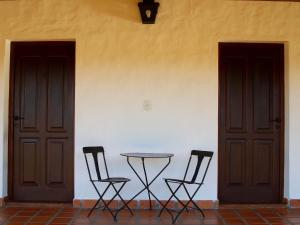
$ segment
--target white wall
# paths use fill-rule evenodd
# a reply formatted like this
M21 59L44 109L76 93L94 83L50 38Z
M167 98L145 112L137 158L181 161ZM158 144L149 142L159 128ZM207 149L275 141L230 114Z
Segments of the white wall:
M177 46L172 52L158 49L153 44L153 49L147 53L142 48L122 49L127 46L119 46L126 56L111 55L104 53L107 41L92 38L85 44L85 48L92 48L96 46L99 50L99 54L94 60L92 54L84 59L80 57L80 46L78 42L77 61L96 61L95 66L101 61L101 66L96 69L92 67L83 71L77 70L78 73L90 75L76 78L76 144L77 148L76 157L76 186L79 187L86 182L86 171L81 169L85 167L80 148L85 145L94 145L101 144L107 149L107 156L111 164L112 174L117 174L128 176L134 180L129 186L127 190L134 190L138 180L131 171L124 158L120 157L120 153L136 151L147 152L168 152L177 154L164 176L182 176L189 151L194 148L201 148L216 151L217 147L217 88L217 77L202 63L205 59L199 54L182 56L184 46ZM205 199L216 199L217 178L216 169L216 157L209 172L208 185L203 189L202 194ZM76 198L91 198L93 191L87 193L86 189L76 188ZM161 181L152 186L164 199L169 193L163 184L165 191L160 192L162 185ZM139 37L134 37L127 39L128 46L133 46ZM151 111L144 110L143 105L146 100L151 103ZM164 164L150 162L150 167L157 167ZM202 75L198 73L200 69L208 71ZM194 49L199 49L207 47L200 44ZM217 70L217 59L215 55L215 70ZM217 42L213 51L217 51Z
M4 181L3 172L4 153L4 145L3 147L4 141L4 136L3 129L5 129L4 124L4 93L3 76L0 76L0 166L0 192L1 196L4 196L3 189L3 184L7 182ZM0 50L1 54L4 54L4 48L3 50L4 45L0 45ZM0 62L0 67L2 71L0 73L2 74L4 73L3 66L3 62ZM4 58L3 56L0 58Z
M218 109L218 42L223 41L260 42L284 42L288 48L286 55L286 144L285 197L300 198L299 190L300 182L298 172L300 168L298 161L300 142L298 137L300 129L298 92L300 81L299 73L300 51L300 3L209 0L172 1L160 0L160 6L156 25L145 25L141 24L135 0L116 0L112 1L98 0L19 0L0 2L0 21L6 21L0 24L0 178L7 166L6 146L8 98L8 66L4 56L6 40L76 40L76 107L75 142L75 198L92 198L96 196L91 187L87 182L87 175L81 150L84 145L104 145L112 174L128 176L133 180L126 189L126 198L130 197L139 184L120 153L136 151L167 152L176 153L172 163L163 176L181 176L190 150L196 148L217 151ZM217 153L209 171L207 183L196 198L217 200ZM168 192L160 180L153 187L154 191L159 193L159 197L166 198ZM4 172L0 189L5 188L1 195L6 196L7 172ZM151 110L145 110L143 105L150 102ZM150 166L155 167L162 164L151 161Z
M296 58L300 56L300 49L294 47L299 45L300 35L299 38L290 43L290 73L289 80L290 78L289 87L289 121L289 163L290 167L289 170L290 174L289 178L290 184L290 198L295 199L300 199L300 172L299 174L300 168L299 164L300 154L300 121L299 117L300 113L300 98L299 100L300 92L299 84L300 82L300 73L299 75L300 67L300 61Z

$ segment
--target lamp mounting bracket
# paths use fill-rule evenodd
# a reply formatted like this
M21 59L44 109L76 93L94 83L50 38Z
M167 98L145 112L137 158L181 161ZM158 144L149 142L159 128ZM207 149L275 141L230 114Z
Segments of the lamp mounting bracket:
M143 25L144 24L154 24L155 22L158 9L158 8L160 4L154 0L143 0L143 1L138 3L138 5L140 12Z

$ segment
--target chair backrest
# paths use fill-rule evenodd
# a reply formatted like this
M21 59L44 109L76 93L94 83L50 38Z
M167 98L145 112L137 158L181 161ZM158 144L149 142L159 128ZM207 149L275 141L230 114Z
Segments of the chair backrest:
M210 151L192 150L191 153L185 173L184 178L184 180L186 180L188 174L191 169L190 168L191 162L193 158L196 158L196 164L195 169L193 172L192 178L191 178L190 182L192 183L196 182L202 164L205 158L207 158L208 159L206 164L206 168L205 166L204 169L200 183L203 183L207 174L208 169L210 165L211 161L212 158L214 153Z
M87 167L90 180L100 180L104 178L105 177L101 176L99 161L99 157L101 154L102 158L102 162L103 160L106 173L105 171L106 178L109 178L108 170L105 157L104 148L101 146L90 146L86 147L83 147L83 151ZM88 156L92 155L92 160L88 160ZM92 169L94 168L95 173L93 173L92 174ZM92 161L94 164L94 166L90 165L93 164L89 161ZM96 177L93 177L93 174L95 174L96 172Z

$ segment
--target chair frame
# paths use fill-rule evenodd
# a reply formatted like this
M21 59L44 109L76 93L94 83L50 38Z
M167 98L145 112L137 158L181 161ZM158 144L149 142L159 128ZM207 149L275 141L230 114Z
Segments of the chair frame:
M97 208L103 208L103 210L107 209L113 218L115 222L116 220L117 222L117 216L120 211L125 208L127 208L131 214L132 215L134 214L120 194L121 191L125 185L130 180L126 178L122 178L120 179L125 179L125 181L115 180L111 177L109 176L108 169L105 156L104 148L101 146L91 146L89 147L83 147L83 151L85 158L86 165L88 170L89 177L92 184L99 197L99 198L90 211L89 210L88 217L89 217L96 208L100 201L102 202L103 206ZM102 154L103 159L107 178L106 179L102 179L99 167L98 154ZM92 176L89 163L87 158L87 154L92 154L96 173L97 177L97 179L93 179ZM109 206L113 201L116 197L119 197L123 204L123 206L118 209L115 210L109 207ZM107 202L103 199L105 195L111 186L114 189L115 193L113 197ZM103 192L101 193L95 183L106 183L107 185ZM115 185L117 184L121 184L120 188L118 189Z
M204 218L206 216L205 215L203 211L193 200L200 188L204 183L205 178L213 156L213 152L207 151L196 150L192 150L189 159L187 167L185 171L184 177L182 180L178 179L174 179L168 178L164 179L171 193L171 196L163 206L159 213L159 217L161 215L164 210L166 210L170 215L172 219L172 223L174 224L185 209L188 213L188 209L195 209L199 211ZM179 202L179 203L182 207L177 213L174 218L173 212L172 214L171 209L167 208L167 206L173 197L174 198ZM190 164L193 157L193 156L197 156L198 157L195 171L191 180L187 180L187 175L190 168ZM205 157L208 157L209 159L202 178L200 183L196 182L198 175L202 162ZM176 193L181 189L179 188L183 187L189 199L189 200L185 203L176 196ZM187 185L197 185L197 187L194 193L190 194L187 188ZM177 188L173 189L171 187L170 183L174 183L178 184ZM190 202L194 207L189 206Z

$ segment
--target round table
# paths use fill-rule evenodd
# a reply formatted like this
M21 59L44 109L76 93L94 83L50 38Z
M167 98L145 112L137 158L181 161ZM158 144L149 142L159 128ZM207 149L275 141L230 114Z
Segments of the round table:
M160 176L163 171L167 168L171 161L171 159L174 155L175 154L165 153L140 153L137 152L133 153L122 153L121 156L127 157L127 161L129 165L141 182L143 184L144 188L128 201L128 203L130 202L147 189L148 194L150 209L152 209L151 199L151 195L154 197L159 204L163 205L161 202L154 194L150 189L151 184ZM151 181L148 181L148 178L145 163L145 159L168 159L167 163ZM142 163L145 179L144 181L141 177L130 162L130 158L136 158L141 159Z

